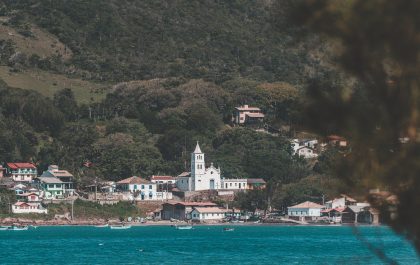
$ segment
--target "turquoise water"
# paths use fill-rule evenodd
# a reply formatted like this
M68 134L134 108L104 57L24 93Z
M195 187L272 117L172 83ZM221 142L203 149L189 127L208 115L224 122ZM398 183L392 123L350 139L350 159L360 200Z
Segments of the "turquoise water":
M420 264L418 257L409 243L397 236L387 227L358 227L360 238L355 235L353 228L349 227L277 226L236 226L235 231L227 232L220 226L198 226L193 230L177 230L171 227L150 227L133 227L127 230L112 230L108 228L80 227L42 227L26 231L0 231L0 264L384 264L362 241L366 240L375 248L383 250L387 256L400 264Z

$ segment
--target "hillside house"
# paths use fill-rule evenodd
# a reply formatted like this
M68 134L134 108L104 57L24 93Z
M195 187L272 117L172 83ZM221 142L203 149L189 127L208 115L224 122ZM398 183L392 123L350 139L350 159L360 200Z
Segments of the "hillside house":
M73 195L75 189L74 184L74 176L66 170L60 170L58 166L56 165L50 165L47 170L42 173L41 177L54 177L62 181L62 184L66 193L66 195Z
M251 107L248 105L244 105L242 106L236 107L233 115L233 120L235 124L242 125L249 125L262 124L265 116L261 111L261 109L257 107Z
M264 179L260 178L248 178L247 181L247 190L261 190L266 188L266 183Z
M63 199L65 195L65 191L64 184L61 180L55 177L36 177L35 182L38 186L39 189L43 191L45 200L46 199Z
M227 179L223 178L222 181L222 188L228 190L246 190L247 188L247 179Z
M164 200L172 198L172 192L161 192L157 191L157 184L140 177L134 176L129 178L122 180L116 183L117 190L127 193L131 193L125 197L129 200L151 201L154 200Z
M7 175L12 178L13 181L18 182L25 182L29 183L33 181L33 180L37 175L37 170L36 166L32 163L7 163L6 169L7 171Z
M32 213L43 214L47 214L47 209L46 209L43 207L42 207L41 203L24 202L16 202L16 203L12 205L12 212L15 214L27 214Z
M329 144L329 145L337 147L347 147L348 144L346 139L343 137L336 135L331 135L327 137L327 141Z

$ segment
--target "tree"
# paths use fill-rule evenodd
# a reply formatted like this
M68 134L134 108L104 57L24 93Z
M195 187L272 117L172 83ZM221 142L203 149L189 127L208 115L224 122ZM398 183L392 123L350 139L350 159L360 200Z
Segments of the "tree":
M67 121L75 121L78 117L78 108L77 103L75 99L74 94L72 90L68 88L65 88L58 91L54 94L54 98L53 100L54 106L58 108L64 115Z
M337 84L327 85L316 79L308 89L310 96L307 102L308 123L319 132L326 133L325 128L332 128L351 141L352 150L349 155L343 156L337 169L339 174L345 177L354 189L380 188L398 196L398 203L391 199L387 193L374 194L369 198L372 204L380 210L385 222L412 240L420 251L420 213L412 210L420 208L420 179L417 174L420 170L419 111L420 59L420 30L417 26L420 22L420 2L415 0L394 1L390 0L317 1L313 0L303 2L294 15L302 25L335 39L336 54L346 72L361 80L357 86L341 86Z

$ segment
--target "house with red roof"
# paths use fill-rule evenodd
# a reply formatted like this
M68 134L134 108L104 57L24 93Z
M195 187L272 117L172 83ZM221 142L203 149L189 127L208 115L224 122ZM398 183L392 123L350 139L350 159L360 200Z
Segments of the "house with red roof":
M25 214L34 213L43 214L47 214L47 209L44 208L41 204L42 203L23 202L16 202L16 203L12 205L12 212L15 214Z
M13 181L18 182L32 182L32 181L37 175L37 170L36 166L32 163L20 162L16 162L14 163L10 162L6 164L6 167L7 175L12 178Z

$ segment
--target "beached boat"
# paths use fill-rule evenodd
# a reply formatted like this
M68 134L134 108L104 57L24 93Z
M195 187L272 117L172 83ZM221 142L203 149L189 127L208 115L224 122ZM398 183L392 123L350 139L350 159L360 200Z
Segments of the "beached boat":
M132 227L129 225L111 225L110 228L113 229L117 229L115 230L119 229L121 230L124 229L128 229Z
M223 231L233 231L236 229L232 228L227 227L223 228Z
M10 229L7 230L19 231L28 230L28 226L16 226L14 225L8 228Z
M193 228L193 226L191 225L179 225L175 226L176 229L181 230L189 230Z
M99 228L105 228L110 226L108 224L104 224L102 225L97 225L94 227Z

